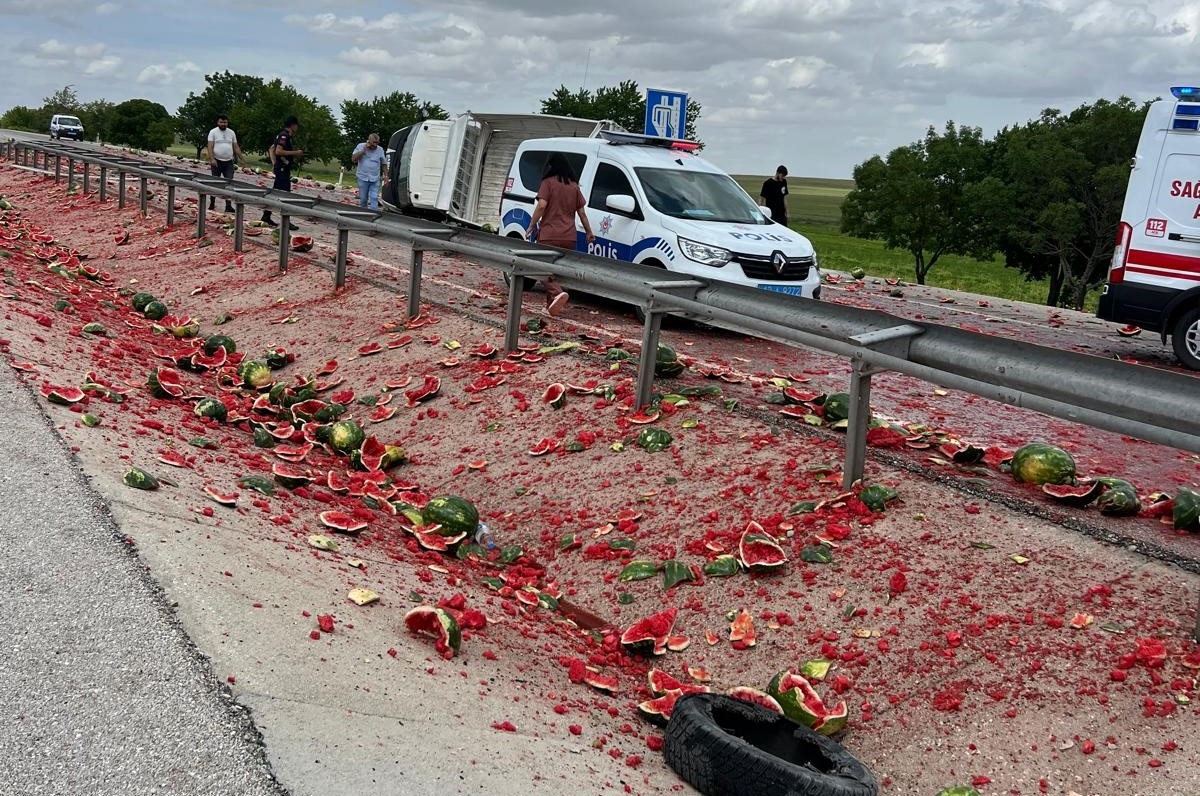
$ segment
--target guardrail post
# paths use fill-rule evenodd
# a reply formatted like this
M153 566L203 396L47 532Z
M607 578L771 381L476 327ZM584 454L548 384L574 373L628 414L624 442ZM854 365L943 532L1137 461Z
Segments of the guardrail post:
M863 477L865 465L866 447L866 438L871 416L870 406L871 376L885 369L873 366L869 360L872 351L907 359L911 338L922 333L922 328L910 323L849 337L849 341L861 347L851 357L851 380L849 388L849 408L846 447L842 484L844 490Z
M139 209L144 218L148 213L148 181L147 177L143 175L139 175Z
M849 408L845 458L843 469L842 488L846 489L863 477L865 467L866 437L871 415L870 409L871 377L877 370L866 364L860 359L854 358L851 363L851 378L849 390Z
M68 193L72 192L74 188L74 158L68 155L67 164L67 185Z
M644 309L645 321L643 326L642 345L638 368L637 393L637 410L649 404L651 399L657 358L657 350L664 312L651 306Z
M105 201L107 197L107 174L108 170L106 166L102 165L99 168L99 186L98 195L100 201Z
M166 224L168 227L173 226L175 217L175 208L176 186L168 183L166 201L167 205L166 216Z
M61 180L61 155L55 153L55 184L59 183Z
M410 266L408 305L408 319L414 319L420 312L420 299L423 262L423 252L427 250L436 250L435 246L431 247L415 239L412 244ZM452 237L457 234L457 230L446 228L433 228L431 229L413 229L414 235L443 237L445 238Z
M506 313L504 347L507 354L518 349L521 318L526 279L541 280L550 276L545 273L536 273L519 263L514 263L511 268L505 271L509 289ZM512 249L511 253L530 260L543 259L553 262L562 257L562 251L554 249Z
M518 271L514 271L509 274L508 289L508 302L506 310L504 345L505 353L510 353L516 350L519 344L520 327L525 277Z
M278 229L280 234L279 239L279 246L278 259L279 271L283 273L287 273L291 234L290 225L291 227L290 217L285 209L281 211L280 223Z
M407 319L411 320L420 314L420 297L424 250L414 243L410 253L410 269L407 308Z
M87 195L90 189L90 165L88 161L84 160L82 163L83 167L82 184L82 191L85 196Z
M233 241L234 247L234 251L241 253L244 249L244 224L245 206L240 200L235 204L234 230Z
M118 200L118 207L122 209L126 206L126 174L123 170L119 170L118 179L118 189L119 193Z
M335 264L334 286L336 291L344 287L346 278L346 274L349 233L349 229L339 228L337 232L337 246Z
M204 237L206 229L206 222L207 206L202 193L198 205L197 227L194 237L199 239Z
M676 280L674 281L652 281L644 284L657 292L661 292L664 296L652 296L649 302L642 307L644 322L641 355L639 361L637 389L638 408L648 405L651 400L662 320L663 316L672 311L671 298L681 298L672 292L691 294L683 297L690 300L699 289L706 286L706 283L698 280Z

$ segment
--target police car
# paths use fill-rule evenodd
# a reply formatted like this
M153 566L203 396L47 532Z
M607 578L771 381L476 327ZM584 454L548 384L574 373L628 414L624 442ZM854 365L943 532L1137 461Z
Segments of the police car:
M662 268L674 272L808 298L820 298L819 260L809 239L777 223L731 177L695 153L695 143L615 131L603 131L591 138L543 138L524 141L515 153L501 200L499 235L524 238L535 206L536 195L547 161L554 152L564 155L579 179L595 240L589 244L579 228L577 248L589 254Z

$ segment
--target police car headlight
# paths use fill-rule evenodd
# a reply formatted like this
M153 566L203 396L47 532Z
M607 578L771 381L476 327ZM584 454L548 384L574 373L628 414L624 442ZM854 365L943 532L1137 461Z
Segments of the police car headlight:
M683 238L679 238L680 249L686 257L702 264L719 267L727 263L731 257L731 252L725 249L703 244Z

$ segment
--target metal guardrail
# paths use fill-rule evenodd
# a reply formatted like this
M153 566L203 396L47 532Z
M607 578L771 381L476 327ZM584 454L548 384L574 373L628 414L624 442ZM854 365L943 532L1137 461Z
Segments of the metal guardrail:
M722 282L682 276L654 268L536 246L517 239L390 214L371 213L317 197L300 196L107 154L79 146L0 141L0 157L37 168L49 173L51 160L56 181L62 180L62 159L66 159L68 185L74 187L76 162L82 165L82 191L89 192L91 167L99 167L99 197L106 198L108 171L116 171L120 206L125 204L127 174L139 178L139 210L148 212L148 180L167 185L167 223L173 223L175 192L180 188L198 193L197 237L205 235L207 196L235 201L235 249L240 250L246 204L280 212L279 266L286 271L290 246L287 221L296 214L335 224L338 236L334 287L344 285L349 233L354 232L400 239L411 244L408 316L418 314L424 251L455 252L502 271L510 277L504 347L517 348L524 279L553 276L567 287L639 307L645 319L636 385L639 406L652 400L655 361L663 316L680 315L736 332L818 350L850 359L850 407L843 481L846 487L863 476L872 374L893 371L997 401L1192 452L1200 452L1200 403L1196 401L1197 383L1194 377L928 323L918 323L880 312L776 294Z

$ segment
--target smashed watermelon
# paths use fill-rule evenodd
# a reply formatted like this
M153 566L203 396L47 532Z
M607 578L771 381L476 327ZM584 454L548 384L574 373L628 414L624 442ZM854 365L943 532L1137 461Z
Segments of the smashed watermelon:
M767 693L776 700L782 708L785 715L825 735L832 735L844 728L848 717L848 709L845 701L840 701L832 707L827 706L806 678L789 670L778 672L768 685Z
M762 526L754 521L749 521L739 541L738 558L742 565L749 570L767 570L781 567L787 560L784 550L773 537L766 533Z

